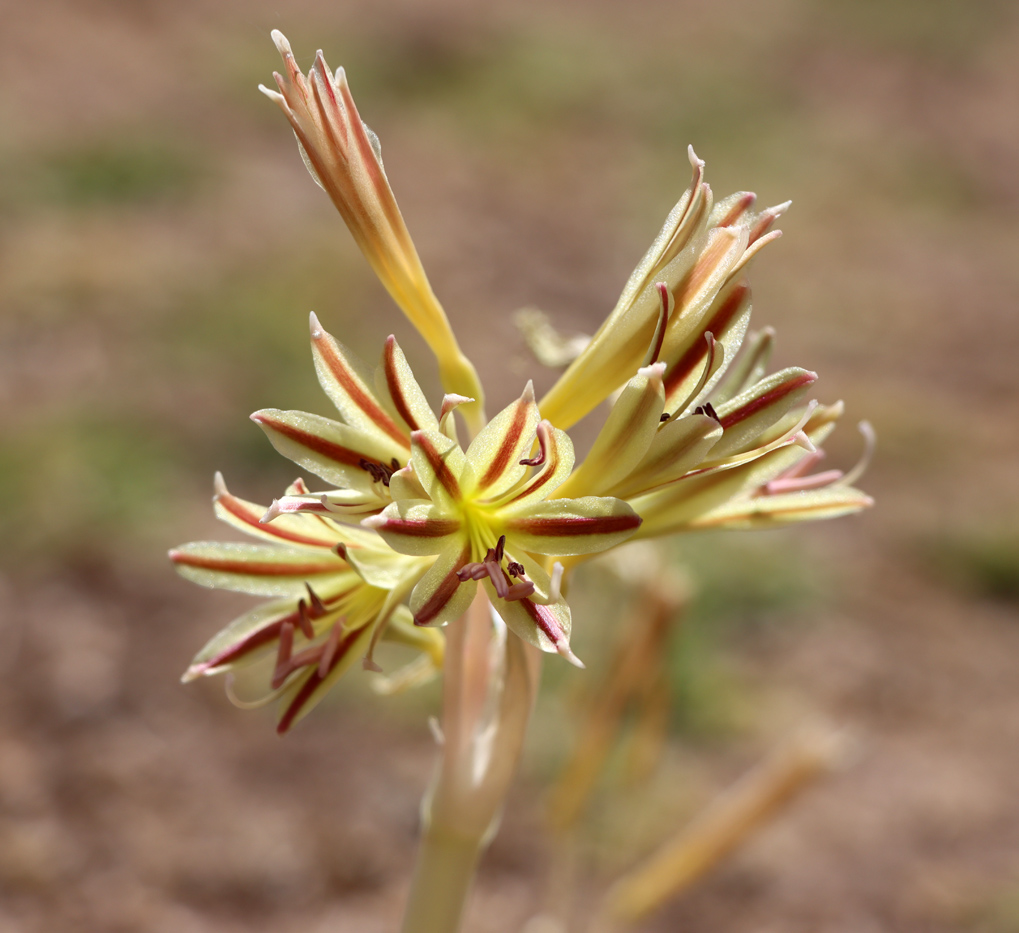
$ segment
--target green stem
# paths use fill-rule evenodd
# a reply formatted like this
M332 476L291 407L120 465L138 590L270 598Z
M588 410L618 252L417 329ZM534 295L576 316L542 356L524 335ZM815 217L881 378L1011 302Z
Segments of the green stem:
M415 872L402 926L402 933L456 933L459 929L481 849L481 840L459 837L430 828L425 833L421 841Z

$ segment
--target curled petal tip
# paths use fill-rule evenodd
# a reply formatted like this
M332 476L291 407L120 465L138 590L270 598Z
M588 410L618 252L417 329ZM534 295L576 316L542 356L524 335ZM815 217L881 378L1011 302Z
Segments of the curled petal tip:
M688 147L688 156L691 166L695 168L704 168L705 162L697 156L691 143Z
M279 104L285 104L285 97L277 91L269 88L263 84L258 84L258 90L271 100Z
M362 519L360 523L361 527L371 530L375 530L385 525L387 521L383 515L377 514Z
M214 500L220 497L228 494L228 492L222 472L216 471L214 475Z
M567 643L561 643L557 646L557 651L561 656L572 664L580 669L587 669L584 664L574 653Z
M534 402L535 398L533 383L533 380L528 380L521 396L521 399L528 402Z
M313 310L309 315L309 324L311 337L315 340L319 339L324 335L324 331L316 313Z

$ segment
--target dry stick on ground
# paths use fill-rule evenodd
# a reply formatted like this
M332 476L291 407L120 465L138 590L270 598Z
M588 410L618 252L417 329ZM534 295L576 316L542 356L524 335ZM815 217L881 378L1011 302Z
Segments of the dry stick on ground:
M721 796L691 825L667 842L647 860L615 883L607 894L595 930L604 931L640 920L689 887L751 836L755 830L778 814L785 805L814 780L845 762L848 744L844 735L829 728L813 728L801 732L776 750L770 757L740 780Z

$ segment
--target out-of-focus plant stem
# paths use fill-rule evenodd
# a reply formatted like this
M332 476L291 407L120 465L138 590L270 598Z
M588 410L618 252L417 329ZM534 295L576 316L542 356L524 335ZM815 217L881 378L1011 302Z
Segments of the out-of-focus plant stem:
M669 840L647 860L614 884L607 894L597 930L615 929L617 925L637 922L691 885L747 839L757 828L777 814L788 802L813 781L845 760L847 743L843 735L826 728L803 731L791 739L721 796L691 825Z
M508 788L516 769L537 690L541 654L504 629L493 629L491 606L483 590L462 619L448 626L444 673L441 755L434 781L422 804L423 836L402 929L403 933L455 933L459 930L479 856L494 833Z

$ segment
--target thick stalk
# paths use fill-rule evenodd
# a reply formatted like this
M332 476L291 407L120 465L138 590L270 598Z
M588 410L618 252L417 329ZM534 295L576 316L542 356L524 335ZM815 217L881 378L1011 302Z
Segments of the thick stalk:
M426 828L419 847L416 866L402 927L403 933L451 933L460 929L461 920L472 885L483 840L451 836L431 827Z
M538 683L540 655L503 627L493 634L491 607L482 590L464 617L448 627L444 669L443 708L441 753L436 775L422 805L423 837L402 928L403 933L458 933L479 857L495 828L519 758Z

